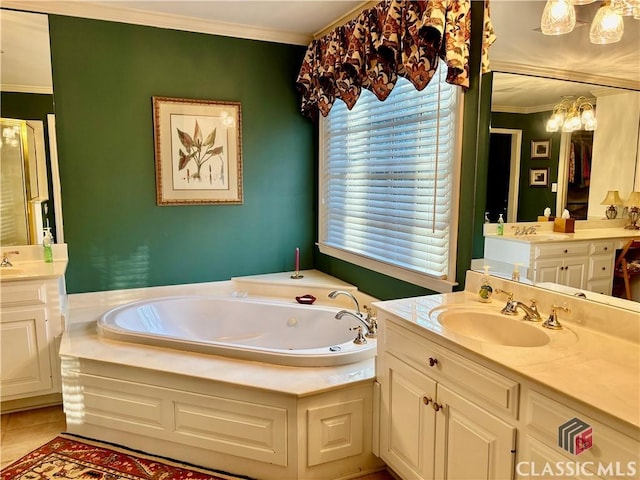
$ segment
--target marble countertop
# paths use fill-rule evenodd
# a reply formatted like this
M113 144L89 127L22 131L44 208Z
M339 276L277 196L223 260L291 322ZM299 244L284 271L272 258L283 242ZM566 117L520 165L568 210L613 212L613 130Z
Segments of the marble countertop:
M446 329L440 324L431 312L441 307L472 307L498 313L504 302L480 303L476 295L469 292L452 293L374 303L378 309L399 317L406 327L419 333L431 340L454 349L470 352L511 371L529 380L544 386L616 418L635 429L640 428L640 347L637 343L580 325L563 319L564 330L554 331L544 329L553 339L549 344L539 347L516 347L497 345L481 342ZM576 338L572 342L567 336L571 332ZM384 318L379 312L378 319ZM540 324L535 325L542 329Z
M486 234L485 238L499 239L527 243L543 243L573 241L585 241L615 239L630 239L635 238L640 239L640 230L626 230L622 228L596 228L592 229L577 230L573 233L564 233L545 230L539 231L535 234L521 235L515 235L509 232L503 235L491 234Z
M0 282L19 281L53 278L64 276L67 268L68 260L67 244L53 244L53 253L54 261L51 263L44 262L43 258L42 245L34 245L3 247L0 252L3 257L6 253L13 266L7 267L0 267Z

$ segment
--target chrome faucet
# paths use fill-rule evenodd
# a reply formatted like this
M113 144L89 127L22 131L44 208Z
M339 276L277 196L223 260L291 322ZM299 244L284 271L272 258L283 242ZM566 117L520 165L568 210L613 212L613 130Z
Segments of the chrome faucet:
M513 299L513 293L504 290L496 289L496 293L503 293L508 295L508 299L506 304L501 311L502 314L509 315L518 315L517 309L521 309L524 313L523 320L535 322L538 322L542 320L536 304L536 300L532 299L531 302L531 307L519 301Z
M12 267L13 265L9 259L8 255L15 255L19 254L19 251L8 251L3 253L2 261L0 263L0 268L7 267Z
M349 316L359 321L365 327L366 331L365 336L371 338L376 337L377 333L377 321L375 316L367 306L367 317L365 318L350 311L346 310L342 310L338 312L335 316L336 319L341 319L345 316Z
M361 313L358 301L354 295L347 291L340 290L336 290L329 293L329 298L334 299L338 296L340 295L344 295L349 297L353 301L355 305L355 309L358 316L362 317L362 313Z

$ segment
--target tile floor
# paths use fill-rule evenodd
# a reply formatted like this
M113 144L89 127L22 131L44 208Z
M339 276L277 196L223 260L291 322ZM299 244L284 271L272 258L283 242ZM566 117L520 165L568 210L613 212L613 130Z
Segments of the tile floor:
M3 468L43 444L49 441L62 432L66 431L66 423L64 414L61 405L1 415L0 468ZM359 478L358 480L394 480L393 476L387 472L380 472Z

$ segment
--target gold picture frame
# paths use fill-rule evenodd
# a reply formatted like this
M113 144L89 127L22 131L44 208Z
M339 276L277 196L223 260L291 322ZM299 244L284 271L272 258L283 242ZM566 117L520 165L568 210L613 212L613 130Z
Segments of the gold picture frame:
M171 205L242 204L243 198L241 132L241 106L239 102L231 102L152 96L156 176L156 201L159 206Z

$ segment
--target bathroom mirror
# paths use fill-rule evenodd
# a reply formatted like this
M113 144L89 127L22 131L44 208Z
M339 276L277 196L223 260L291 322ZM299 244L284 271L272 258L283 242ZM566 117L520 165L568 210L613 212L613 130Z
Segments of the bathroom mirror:
M557 202L555 188L563 195L562 173L559 162L561 146L568 144L561 133L546 133L545 124L555 104L560 103L563 95L585 96L604 106L619 94L640 95L640 53L637 47L640 42L640 20L624 17L625 31L621 42L608 45L594 45L589 42L589 27L601 2L576 6L576 26L571 33L548 37L540 32L540 20L545 1L502 1L491 3L491 15L497 39L490 51L492 74L482 82L491 86L492 98L482 105L493 104L497 112L481 112L481 118L495 118L490 127L508 135L501 140L516 151L516 143L520 146L519 158L526 161L516 163L519 170L514 178L501 169L488 171L485 177L479 169L477 190L482 192L499 188L503 192L495 203L491 221L495 222L499 211L508 211L505 220L514 221L536 220L548 205L554 214L558 207L566 205L568 200ZM638 116L622 125L621 120L633 104L634 99L618 110L607 108L606 120L599 120L596 135L606 136L611 153L605 160L604 176L598 177L597 171L591 172L589 185L594 191L581 198L583 210L591 217L604 217L604 206L599 205L608 189L619 189L622 197L640 186L639 149L639 123ZM523 131L518 144L516 130L523 129L498 123L497 116L530 115L535 128L526 139ZM485 208L478 205L474 230L474 258L482 258L482 220ZM614 178L620 157L617 152L618 146L625 146L631 158L624 162L624 174ZM544 169L542 185L530 185L530 168ZM487 148L478 148L478 165L486 166L489 144L486 140ZM628 309L637 309L637 302L621 301ZM542 145L539 154L532 154L533 145ZM545 286L558 291L557 285ZM513 165L508 157L507 169ZM517 197L517 206L510 201Z
M2 45L0 77L0 108L2 119L2 182L3 192L12 191L11 196L2 195L2 235L0 239L0 246L41 243L43 227L51 227L56 242L63 243L62 216L55 136L55 123L48 23L48 15L0 9L0 38ZM14 126L20 148L15 147ZM26 225L26 232L21 228L15 231L16 225ZM10 170L15 174L5 177L4 172ZM22 161L14 161L14 154L19 157ZM5 231L10 219L11 229ZM23 171L14 170L20 164Z
M640 92L606 86L492 71L491 122L488 157L491 187L487 189L487 211L491 221L496 221L501 212L506 222L536 221L546 207L550 207L553 215L560 215L566 207L576 220L604 218L606 206L600 205L608 190L618 190L625 200L634 189L634 181L640 174L640 158L638 141L640 126ZM576 99L584 96L595 108L598 125L595 131L582 130L572 133L546 132L546 125L554 106L564 98ZM529 178L531 169L548 169L548 177L545 186L530 185ZM549 152L536 156L531 145L549 142Z

